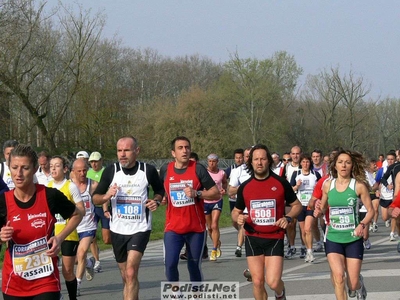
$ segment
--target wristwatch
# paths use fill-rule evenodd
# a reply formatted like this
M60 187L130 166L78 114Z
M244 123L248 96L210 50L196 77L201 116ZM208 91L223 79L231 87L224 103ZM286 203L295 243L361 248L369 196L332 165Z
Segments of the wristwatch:
M292 217L286 216L285 214L284 218L285 217L288 223L291 223L292 221Z
M199 198L201 198L202 194L202 191L196 191L196 196Z

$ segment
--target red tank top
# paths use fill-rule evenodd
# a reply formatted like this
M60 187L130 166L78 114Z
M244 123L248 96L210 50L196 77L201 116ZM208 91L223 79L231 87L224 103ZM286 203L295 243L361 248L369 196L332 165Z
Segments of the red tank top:
M58 267L57 268L56 257L51 258L43 253L47 247L47 241L51 236L54 230L55 218L51 213L47 203L45 186L36 184L36 199L32 207L25 209L17 206L13 190L5 193L5 197L7 210L7 220L11 222L14 232L12 240L9 244L5 255L2 273L2 289L5 294L13 296L24 297L32 296L48 292L56 292L61 290Z
M168 201L166 216L165 232L173 231L179 234L183 234L191 232L203 232L205 229L204 201L196 197L194 198L187 198L183 191L183 190L187 184L191 186L196 190L199 190L201 186L200 182L196 173L196 162L190 161L187 168L183 174L177 174L174 169L174 162L169 163L166 174L164 185Z

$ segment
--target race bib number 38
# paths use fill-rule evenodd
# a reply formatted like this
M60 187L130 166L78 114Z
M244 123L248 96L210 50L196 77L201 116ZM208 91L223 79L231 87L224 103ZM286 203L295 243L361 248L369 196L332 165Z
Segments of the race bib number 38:
M272 225L276 222L276 200L274 199L268 199L264 200L251 200L250 203L250 209L249 214L253 223L257 225L265 226Z
M355 227L355 220L354 211L353 207L334 207L329 209L330 215L330 224L333 229L339 230L343 230L354 229Z
M17 244L13 245L12 253L13 267L14 273L18 275L27 280L34 280L40 278L46 277L53 273L54 269L52 259L46 254L46 250L48 250L47 239L44 237L31 242L27 244Z

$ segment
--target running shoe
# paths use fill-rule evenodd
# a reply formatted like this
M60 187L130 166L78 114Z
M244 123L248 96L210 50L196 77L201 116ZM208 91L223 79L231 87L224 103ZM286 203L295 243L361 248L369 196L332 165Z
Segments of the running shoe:
M372 225L372 232L374 232L374 233L378 231L378 225L374 222Z
M356 297L356 291L355 291L348 289L348 294L350 298L352 298Z
M400 253L400 241L398 241L397 248L398 253Z
M386 220L385 223L385 227L390 227L391 223L391 220L389 219L390 220Z
M80 284L78 284L77 287L77 291L76 296L78 296L76 297L81 296L80 288Z
M95 257L91 257L87 260L89 260L89 262L87 262L86 269L86 279L89 281L93 280L94 274ZM89 263L89 267L88 265Z
M285 258L286 258L290 259L294 257L296 252L296 248L288 246L287 253L286 251Z
M245 269L243 273L244 277L248 279L246 280L250 282L252 281L252 277L250 272L249 269Z
M235 256L237 257L241 257L242 255L242 248L239 246L238 245L235 252Z
M185 249L185 252L181 254L180 255L180 259L183 260L187 260L187 253Z
M101 261L96 261L94 267L94 271L98 273L102 272L102 268L100 262Z
M367 297L367 291L364 284L363 279L363 277L360 273L359 277L361 288L361 292L358 292L357 290L357 299L360 300L365 300Z
M285 290L285 286L283 289L283 293L281 297L280 295L279 298L275 293L275 299L278 300L286 300Z
M216 252L217 251L216 257L218 258L221 257L222 253L221 248L220 250L221 246L221 242L219 239L218 244Z
M365 240L364 239L363 245L364 243L364 247L366 250L370 250L371 248L371 244L369 240L369 239Z
M310 262L310 263L314 261L315 259L315 258L312 252L307 252L305 260L305 262Z
M317 246L314 248L314 252L322 252L324 251L323 244L322 242L317 242Z
M212 250L210 256L210 261L216 261L217 259L217 250Z
M390 241L396 241L396 238L394 232L391 232L390 235Z
M300 256L301 259L305 258L307 253L307 249L302 247L301 249Z
M373 229L373 227L372 222L369 226L369 231L372 231ZM355 296L354 295L354 297L355 297Z

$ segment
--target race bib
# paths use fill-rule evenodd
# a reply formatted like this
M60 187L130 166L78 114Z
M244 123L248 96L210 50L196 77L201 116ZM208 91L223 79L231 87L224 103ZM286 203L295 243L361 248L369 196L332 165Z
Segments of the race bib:
M118 218L123 219L131 220L135 222L140 222L142 219L142 198L139 196L126 196L118 195L116 199L116 204L117 214Z
M66 224L66 220L60 215L62 214L55 214L55 216L57 221L55 222L59 224L64 224L64 225Z
M170 183L169 186L170 194L170 198L171 202L174 207L182 207L192 205L195 205L194 198L188 198L183 191L187 184L191 185L192 184L185 182L187 183Z
M91 199L90 199L89 195L82 195L82 200L85 208L86 214L90 213L91 211L91 202L90 204Z
M274 225L276 221L276 200L274 199L267 199L263 200L251 200L250 203L250 209L249 214L253 223L257 225L264 226Z
M303 207L304 206L308 206L309 201L311 198L312 194L312 190L303 190L305 191L301 191L299 195L300 199L299 199Z
M23 278L27 280L33 280L49 276L54 272L54 269L51 257L50 257L45 253L48 249L47 239L44 237L31 242L27 244L14 244L12 250L12 257L13 267L14 273Z
M333 229L338 230L342 230L355 229L355 220L354 211L353 207L330 207L329 210L330 220L330 224Z

